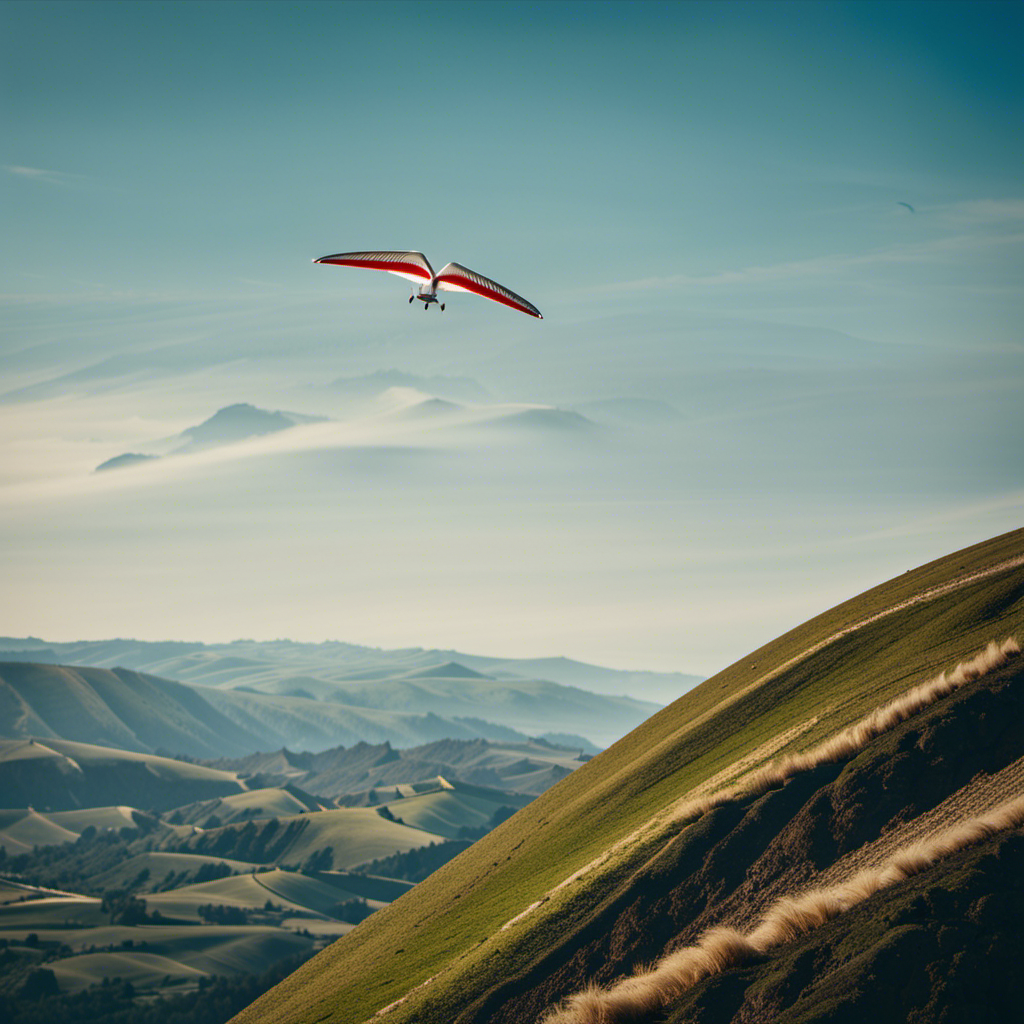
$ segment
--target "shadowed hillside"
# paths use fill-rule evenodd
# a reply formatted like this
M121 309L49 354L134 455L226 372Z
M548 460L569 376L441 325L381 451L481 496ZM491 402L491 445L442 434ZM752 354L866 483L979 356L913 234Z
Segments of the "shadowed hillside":
M199 756L216 756L217 752L252 749L252 739L244 730L218 712L192 688L179 683L120 668L106 669L9 662L0 664L0 700L5 705L1 728L4 736L62 739L152 753L159 749Z
M244 657L190 652L183 658L198 657L202 667L188 685L131 669L31 663L31 650L4 652L13 660L0 660L0 736L58 738L149 752L182 753L192 757L236 756L283 746L316 751L364 742L410 747L446 739L496 739L527 743L529 736L554 731L609 742L656 711L659 705L627 696L613 696L537 679L496 679L453 663L394 674L380 670L374 677L333 681L300 675ZM68 654L74 660L83 655L117 663L136 645L116 642L60 645L39 649L42 661ZM158 649L146 660L178 672L182 659L162 657L165 649L176 645L141 645Z
M451 650L412 648L385 650L334 641L315 644L285 640L269 641L240 640L225 644L206 644L175 641L156 642L121 639L54 643L36 638L0 637L0 661L24 661L107 667L122 666L161 677L206 687L237 687L241 685L268 692L285 693L295 688L307 689L320 699L336 698L339 683L410 677L427 670L455 664L455 675L467 668L497 681L543 680L611 696L628 694L641 699L668 702L694 686L702 677L677 673L639 672L611 669L562 658L514 659L489 657Z
M33 807L39 810L72 811L84 807L100 807L125 804L162 810L184 804L242 792L246 788L234 773L190 764L167 758L60 740L0 740L0 806L15 808Z
M445 739L421 746L397 751L388 743L372 745L364 743L313 753L294 753L288 749L210 762L211 767L233 771L261 786L294 784L316 795L334 798L347 805L386 803L396 786L427 781L434 785L438 776L521 794L538 794L574 770L588 757L580 751L536 740L520 743L498 743L480 739L471 740Z
M236 1021L382 1022L533 1021L558 1013L567 1022L682 1021L1005 1019L1007 950L1020 943L1020 916L999 911L1020 859L1019 804L1006 804L1024 793L1024 743L1018 726L1024 701L1024 663L1007 637L1024 635L1024 531L1017 531L928 564L823 613L703 683L555 786L401 899L355 929L239 1016ZM969 945L981 933L987 945Z

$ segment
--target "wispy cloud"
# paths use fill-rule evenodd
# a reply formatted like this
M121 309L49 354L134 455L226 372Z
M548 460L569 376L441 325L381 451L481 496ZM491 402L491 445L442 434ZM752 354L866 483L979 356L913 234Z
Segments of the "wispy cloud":
M81 180L81 176L63 172L18 165L2 165L7 172L18 177L57 186L67 186Z
M1012 198L1010 199L994 199L972 200L928 208L952 223L991 226L1001 225L1005 227L1017 226L1024 222L1024 198Z
M653 277L603 285L602 291L629 292L692 286L706 287L741 285L761 285L837 275L853 270L888 264L912 264L935 263L966 253L997 247L1024 243L1024 232L1017 231L1003 234L977 234L950 236L919 243L900 245L861 254L827 254L806 259L766 265L754 265L701 276L682 274ZM1006 210L1016 209L1007 203ZM1005 217L998 222L1007 223Z

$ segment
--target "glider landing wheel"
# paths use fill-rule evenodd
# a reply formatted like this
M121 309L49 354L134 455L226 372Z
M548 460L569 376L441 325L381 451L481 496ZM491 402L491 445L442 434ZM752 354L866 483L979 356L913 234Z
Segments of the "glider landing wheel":
M408 301L409 301L409 304L412 304L414 300L415 296L413 295L411 295Z
M443 312L445 308L445 304L441 303L440 306L441 311Z

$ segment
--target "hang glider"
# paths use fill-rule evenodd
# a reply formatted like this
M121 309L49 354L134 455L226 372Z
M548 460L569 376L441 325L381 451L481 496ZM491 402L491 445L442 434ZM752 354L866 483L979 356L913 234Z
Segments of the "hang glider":
M542 320L542 314L532 303L496 282L455 262L451 262L435 274L429 262L422 253L415 251L358 251L330 255L315 259L313 263L363 268L389 272L421 286L409 296L409 304L418 299L423 302L425 311L433 303L438 303L442 312L446 305L437 298L437 291L456 292L468 292L482 296Z
M916 213L915 208L910 204L906 202L901 201L897 201L897 204L905 207L912 213Z

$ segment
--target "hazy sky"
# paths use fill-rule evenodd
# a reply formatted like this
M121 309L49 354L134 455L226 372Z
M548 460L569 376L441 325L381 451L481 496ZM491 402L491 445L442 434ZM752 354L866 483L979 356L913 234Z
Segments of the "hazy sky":
M0 633L77 637L340 639L383 646L438 645L506 655L564 654L614 665L711 672L831 603L949 550L1020 525L1024 506L1022 283L1024 279L1024 5L1017 3L414 3L6 3L0 6L0 231L0 573L5 580ZM477 379L499 415L510 401L577 409L604 428L584 441L552 429L512 436L427 428L384 407L354 411L324 384L386 368ZM97 463L177 433L232 401L336 417L352 429L233 454L95 477ZM444 315L408 306L400 279L310 263L328 252L375 247L422 249L438 268L452 258L513 287L545 312L540 323L472 296L453 296ZM631 409L591 403L619 397L666 403Z

